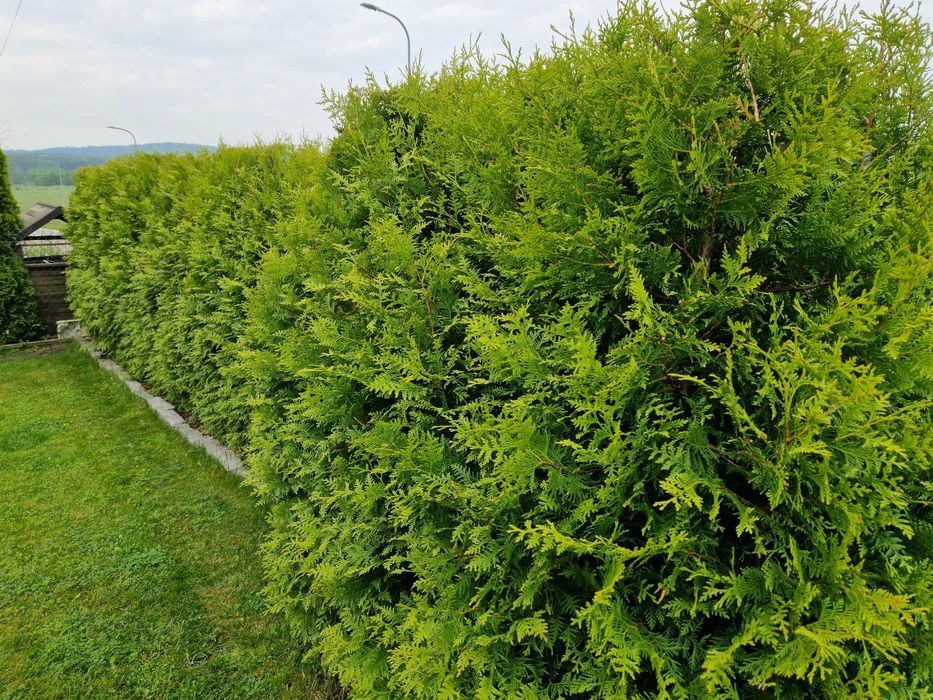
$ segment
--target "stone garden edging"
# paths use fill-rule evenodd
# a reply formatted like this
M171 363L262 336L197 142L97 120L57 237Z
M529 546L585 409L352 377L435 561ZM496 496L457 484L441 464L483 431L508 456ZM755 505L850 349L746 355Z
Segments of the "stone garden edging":
M59 338L76 341L101 367L120 379L131 392L145 401L161 420L178 433L189 443L202 448L228 472L241 478L246 476L246 469L241 460L234 452L213 437L205 434L192 426L177 412L172 404L160 397L153 395L140 383L132 378L120 365L105 357L93 344L90 338L83 334L79 324L72 322L59 322Z

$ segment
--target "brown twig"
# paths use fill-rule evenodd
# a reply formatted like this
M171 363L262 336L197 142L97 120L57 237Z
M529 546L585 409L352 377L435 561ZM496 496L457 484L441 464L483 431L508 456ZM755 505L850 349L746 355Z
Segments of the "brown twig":
M757 97L752 83L749 76L746 74L745 81L746 85L750 91L752 99L754 119L755 123L760 122L760 115Z
M832 285L835 279L827 280L824 279L817 283L800 286L791 286L766 288L761 291L768 293L799 292L804 292L826 287Z

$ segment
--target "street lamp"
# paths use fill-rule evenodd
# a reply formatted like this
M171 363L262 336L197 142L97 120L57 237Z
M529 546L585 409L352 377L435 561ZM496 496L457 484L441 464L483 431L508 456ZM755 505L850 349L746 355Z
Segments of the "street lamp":
M399 17L371 3L366 2L361 3L361 7L369 10L387 15L396 20L402 27L406 35L407 47L407 63L408 73L411 74L411 45L410 36L406 26Z
M138 151L137 141L135 136L132 131L121 127L115 126L107 126L106 128L114 130L122 131L128 133L132 137L134 145L134 151Z

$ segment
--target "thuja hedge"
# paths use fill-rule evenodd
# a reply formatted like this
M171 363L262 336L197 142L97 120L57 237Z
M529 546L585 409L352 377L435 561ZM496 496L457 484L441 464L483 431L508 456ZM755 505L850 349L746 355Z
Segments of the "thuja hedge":
M698 2L672 18L630 5L599 29L524 60L492 62L466 51L435 76L416 75L386 90L370 83L330 102L338 134L327 147L261 146L193 156L141 156L82 173L73 203L71 295L77 313L104 348L247 454L256 491L274 506L264 555L269 601L356 697L922 697L932 689L931 399L933 368L930 30L905 13L887 8L877 17L838 16L795 1Z
M5 153L0 149L0 345L37 339L42 334L42 325L39 318L35 292L28 278L26 271L11 245L22 229L22 221L19 208L11 188Z
M275 244L277 228L298 192L322 161L317 149L276 145L251 148L224 147L217 154L179 155L143 155L113 161L106 166L82 171L70 203L69 239L73 245L68 273L72 309L102 349L123 361L129 371L187 411L208 430L237 446L243 445L250 414L249 388L231 374L240 348L237 338L243 333L245 292L255 285L261 256Z

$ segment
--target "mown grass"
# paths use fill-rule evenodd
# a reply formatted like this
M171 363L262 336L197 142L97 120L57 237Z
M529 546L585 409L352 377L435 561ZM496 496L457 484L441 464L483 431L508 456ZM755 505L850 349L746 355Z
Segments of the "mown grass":
M0 698L159 697L222 698L328 697L332 694L312 669L304 668L279 621L266 615L258 591L261 585L256 550L265 519L242 486L202 452L187 445L154 417L144 405L75 346L52 351L0 353Z

